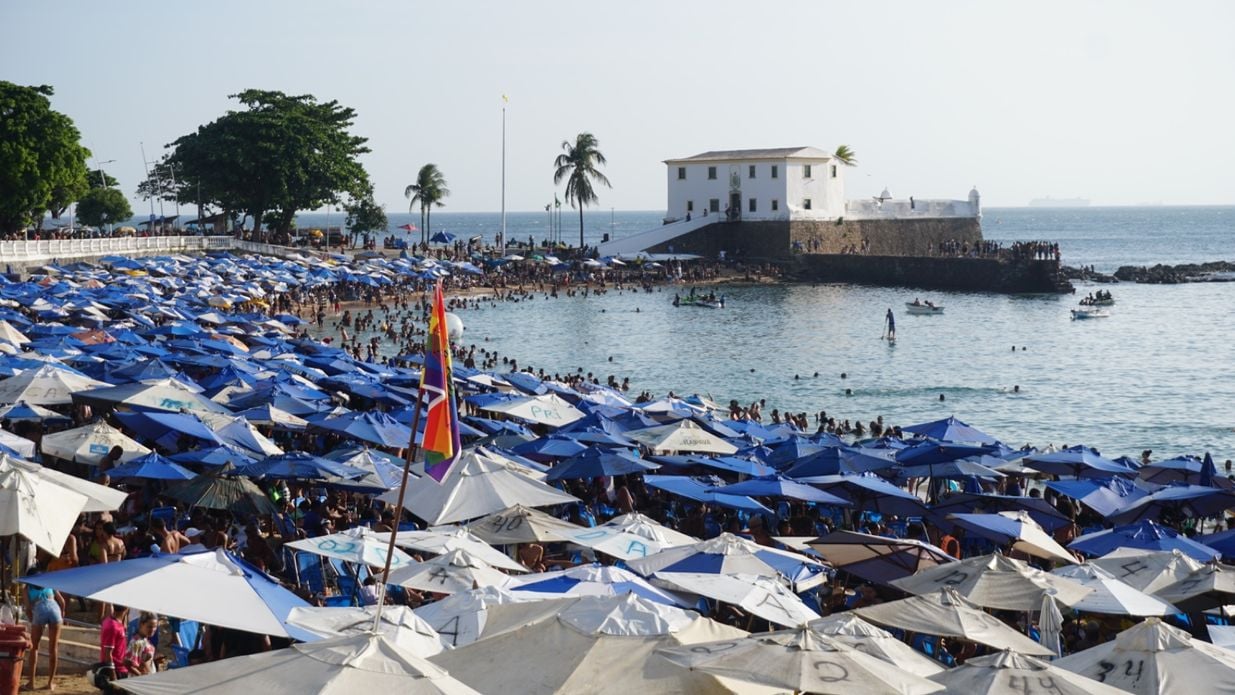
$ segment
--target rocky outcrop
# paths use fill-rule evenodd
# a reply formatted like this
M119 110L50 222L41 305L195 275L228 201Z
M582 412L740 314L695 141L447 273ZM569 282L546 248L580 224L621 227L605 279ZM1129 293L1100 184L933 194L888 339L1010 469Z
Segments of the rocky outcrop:
M982 258L806 254L796 259L792 272L794 278L806 281L913 287L928 289L1009 293L1067 293L1073 291L1072 285L1059 274L1055 261L1013 261L1004 259Z
M1115 278L1122 281L1150 284L1175 284L1191 282L1226 282L1235 281L1235 263L1224 261L1218 261L1201 264L1185 264L1173 266L1159 264L1151 267L1141 266L1122 266L1114 274Z

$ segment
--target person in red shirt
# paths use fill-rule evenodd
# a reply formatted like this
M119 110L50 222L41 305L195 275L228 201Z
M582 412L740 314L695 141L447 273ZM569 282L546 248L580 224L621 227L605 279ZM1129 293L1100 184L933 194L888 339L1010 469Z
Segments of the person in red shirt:
M100 627L100 662L95 671L95 685L107 694L124 692L110 684L114 680L124 678L129 675L128 649L126 631L128 608L112 604L111 613L104 619Z

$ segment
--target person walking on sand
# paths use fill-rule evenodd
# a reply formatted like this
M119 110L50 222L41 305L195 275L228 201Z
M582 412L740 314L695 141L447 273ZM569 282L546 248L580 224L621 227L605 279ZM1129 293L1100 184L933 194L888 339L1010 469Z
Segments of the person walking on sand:
M26 595L27 613L30 617L32 646L28 654L28 689L34 690L41 641L45 631L48 638L48 649L47 690L54 690L56 673L58 668L58 646L66 603L58 591L48 588L42 588L28 585ZM32 569L27 576L38 575L38 569Z

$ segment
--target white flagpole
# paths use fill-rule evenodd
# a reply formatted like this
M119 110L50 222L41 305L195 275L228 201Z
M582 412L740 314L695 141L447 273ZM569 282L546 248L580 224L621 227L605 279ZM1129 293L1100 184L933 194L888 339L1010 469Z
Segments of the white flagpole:
M503 94L502 119L502 127L501 178L501 243L499 246L499 250L502 255L505 255L505 249L507 241L506 236L506 212L505 201L506 179L506 136L505 121L507 97Z

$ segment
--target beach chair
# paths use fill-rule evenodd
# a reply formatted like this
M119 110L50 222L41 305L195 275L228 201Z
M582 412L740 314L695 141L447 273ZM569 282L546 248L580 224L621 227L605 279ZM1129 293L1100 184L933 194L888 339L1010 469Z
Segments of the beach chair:
M189 654L199 647L202 632L200 623L188 620L169 618L169 626L172 630L174 643L171 647L172 657L169 663L169 668L181 668L189 665Z
M152 508L147 515L151 521L161 518L169 529L177 529L176 520L177 515L175 507L169 506Z
M296 570L296 579L298 585L313 594L319 594L324 593L326 588L324 572L320 556L305 552L294 553L295 559L294 566Z
M354 601L349 596L335 595L333 596L328 596L323 598L323 605L326 607L351 607L356 605Z

